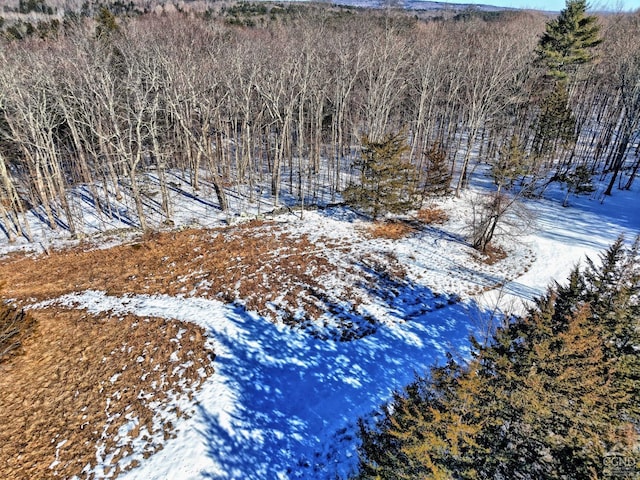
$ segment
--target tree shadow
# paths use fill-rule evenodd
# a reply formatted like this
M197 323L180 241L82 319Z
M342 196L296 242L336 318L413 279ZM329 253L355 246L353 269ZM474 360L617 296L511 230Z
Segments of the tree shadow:
M337 299L333 298L319 288L309 286L309 292L315 306L324 312L319 318L312 319L307 317L301 320L293 318L287 324L316 338L322 340L352 341L373 334L377 329L376 321L372 316L358 312L356 306L350 302L341 302Z
M129 227L137 227L138 223L133 220L129 215L129 212L127 208L123 208L115 202L108 198L103 198L98 195L97 198L91 193L86 185L84 185L74 189L73 194L79 199L94 210L97 216L104 215L110 220L115 220Z
M555 241L600 251L605 249L621 234L626 234L632 239L640 228L640 212L628 206L638 199L638 192L620 192L615 196L606 198L607 204L603 205L596 200L581 196L574 199L569 207L565 208L551 200L530 200L529 204L535 209L540 236Z
M247 313L240 307L234 307L227 319L241 329L241 333L214 328L208 333L220 344L215 369L233 393L233 404L230 411L216 411L217 406L200 405L201 432L217 471L204 473L208 479L333 478L347 475L357 464L356 421L390 399L391 394L414 379L415 372L424 373L431 366L443 359L447 350L467 350L469 329L472 323L468 305L458 301L457 297L435 294L427 288L409 281L385 279L370 290L378 308L365 314L374 317L378 328L368 336L350 341L323 340L267 321Z
M192 201L194 201L206 207L212 208L216 209L221 210L221 208L218 204L196 195L189 192L180 187L182 180L179 175L173 172L169 172L168 175L173 178L179 181L177 182L168 182L167 185L168 190L172 191ZM156 185L160 186L160 181L156 175L147 174L149 178L153 180ZM201 182L204 184L209 182L202 180Z
M31 209L31 212L38 221L52 229L54 228L50 223L49 219L45 211L44 206L38 205ZM69 230L69 226L61 217L56 206L50 204L50 207L52 214L56 227L62 228L64 230Z
M193 417L181 426L176 440L135 471L138 478L167 478L180 472L192 471L200 479L326 479L345 478L357 465L357 419L370 414L391 398L392 393L414 380L415 373L423 373L443 359L447 351L467 352L469 329L477 326L479 306L459 302L456 298L433 294L429 289L408 280L396 279L395 284L382 280L395 291L389 296L379 287L371 287L372 301L368 314L374 318L379 328L371 335L348 342L321 340L245 311L242 307L199 298L135 295L118 299L93 291L73 297L91 311L128 311L145 316L156 316L194 322L204 327L216 353L214 374L202 386L197 396L198 404ZM193 459L183 451L193 447Z

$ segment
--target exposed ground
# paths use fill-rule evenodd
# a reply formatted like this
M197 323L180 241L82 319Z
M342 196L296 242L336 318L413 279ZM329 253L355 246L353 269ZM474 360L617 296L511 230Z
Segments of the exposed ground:
M111 295L140 294L158 294L192 296L217 299L227 303L235 302L263 316L295 326L303 326L311 321L349 317L357 312L362 299L379 280L390 275L403 282L409 274L399 256L417 259L424 249L441 250L446 243L459 252L415 269L414 275L423 278L442 270L453 270L448 286L429 285L437 293L456 292L462 296L477 294L494 288L507 278L512 278L525 271L534 258L526 252L524 258L512 257L509 262L494 267L490 258L479 256L459 239L446 237L433 225L446 221L446 214L424 212L413 220L371 224L364 222L346 222L319 214L307 222L253 221L236 226L214 229L196 229L148 234L129 243L102 250L88 244L35 257L21 254L7 255L0 263L0 276L7 284L3 295L21 306L78 291L99 290Z

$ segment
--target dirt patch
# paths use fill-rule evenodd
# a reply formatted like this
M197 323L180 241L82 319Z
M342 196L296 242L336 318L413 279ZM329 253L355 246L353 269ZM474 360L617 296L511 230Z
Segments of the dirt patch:
M492 244L488 244L484 251L478 254L477 258L482 262L488 265L494 265L500 261L507 258L507 253L502 247Z
M419 211L416 216L421 222L428 225L435 224L442 224L448 221L449 217L447 213L442 209L437 207L428 207L430 208L425 208Z
M162 441L173 434L172 419L189 413L177 411L174 406L177 399L190 397L206 376L212 373L212 352L206 347L203 329L195 325L157 318L93 316L82 311L49 308L32 312L38 321L37 331L24 343L24 354L0 364L0 478L25 479L62 477L96 478L86 472L96 466L97 456L102 458L104 476L114 477L121 468L130 468L162 447Z

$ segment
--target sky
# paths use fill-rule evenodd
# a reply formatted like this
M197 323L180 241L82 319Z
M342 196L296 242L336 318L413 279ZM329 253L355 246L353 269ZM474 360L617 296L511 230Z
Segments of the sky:
M565 7L565 0L455 0L439 0L445 3L457 3L480 4L499 6L503 7L526 8L549 11L559 11ZM592 0L588 1L589 11L634 11L640 8L640 0Z

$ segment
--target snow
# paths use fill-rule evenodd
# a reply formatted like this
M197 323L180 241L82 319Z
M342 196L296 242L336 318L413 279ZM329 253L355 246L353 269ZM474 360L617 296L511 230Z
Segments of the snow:
M506 285L505 291L514 297L526 300L541 295L552 280L563 282L573 267L579 265L583 266L586 256L597 262L599 255L621 235L631 242L640 234L640 208L636 207L639 197L637 191L616 191L613 196L603 197L601 188L589 196L573 196L569 207L561 207L563 192L552 192L547 199L529 201L529 206L536 214L536 230L522 239L522 242L531 245L536 255L536 260L528 271L515 280Z
M50 301L98 312L158 317L193 322L203 327L215 352L214 373L194 396L195 405L180 405L194 414L173 419L177 436L164 442L161 450L147 459L135 453L123 460L123 466L137 459L141 465L118 477L126 480L203 479L330 479L347 476L357 466L357 418L369 415L399 389L436 362L442 363L446 352L464 356L468 351L468 335L480 328L494 309L517 309L543 292L551 280L563 281L573 266L588 256L594 259L622 233L629 241L640 233L640 212L637 191L619 191L603 200L600 189L590 197L571 197L568 209L561 206L564 193L552 190L546 199L526 200L536 215L536 228L506 245L509 256L494 266L472 261L464 235L471 194L439 203L451 216L447 224L398 241L370 238L363 234L366 224L349 209L335 208L276 217L282 230L292 235L308 235L335 266L345 265L362 254L382 259L390 252L407 271L406 283L397 285L397 295L390 299L370 290L357 312L376 319L378 326L371 334L349 342L333 341L330 335L310 335L308 330L296 331L233 305L191 296L134 295L115 297L99 291L78 292ZM199 224L215 224L222 219L210 204L199 202L196 206L176 205L178 225L200 218ZM353 282L352 278L329 275L319 280L337 296ZM133 417L122 429L123 436L137 424ZM328 242L336 242L344 248L323 248ZM107 452L97 451L100 461L108 461ZM103 474L101 464L94 473ZM16 247L2 246L4 252ZM118 373L110 381L118 382Z
M58 301L63 304L87 308L91 313L107 312L179 319L196 323L205 328L212 340L216 354L215 372L196 395L197 413L178 426L177 438L170 440L161 451L121 478L132 479L200 478L239 479L294 478L334 478L335 474L346 475L355 466L355 421L387 400L392 392L412 380L415 372L423 372L442 355L435 346L464 347L468 330L468 307L463 304L453 304L414 321L381 328L374 334L354 342L339 342L319 340L248 313L241 308L211 300L162 296L129 296L125 298L111 297L102 292L88 291L61 297Z

